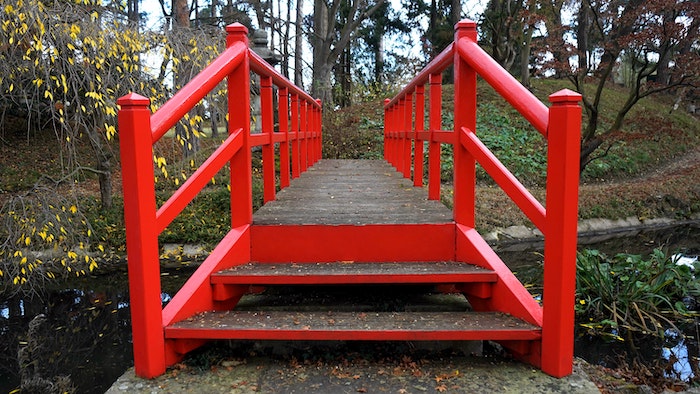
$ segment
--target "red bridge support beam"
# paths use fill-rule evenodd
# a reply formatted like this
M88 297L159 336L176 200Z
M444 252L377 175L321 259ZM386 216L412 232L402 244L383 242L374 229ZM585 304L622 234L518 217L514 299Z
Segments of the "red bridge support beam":
M556 377L568 376L572 371L574 340L574 312L576 281L576 261L580 141L581 119L580 94L566 89L553 94L549 98L552 105L549 110L549 127L547 131L548 145L548 162L546 208L546 223L544 247L544 276L542 346L542 371Z

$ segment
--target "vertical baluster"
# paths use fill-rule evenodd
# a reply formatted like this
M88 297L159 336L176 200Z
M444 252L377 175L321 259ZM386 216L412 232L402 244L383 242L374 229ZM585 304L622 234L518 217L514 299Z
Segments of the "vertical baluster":
M299 111L299 98L298 94L294 93L291 96L291 111L292 149L292 178L297 179L300 175L300 148Z
M416 87L415 119L414 148L414 170L413 174L414 186L419 187L423 186L424 141L419 135L419 133L423 132L425 127L425 118L424 109L425 104L424 85Z
M430 89L429 96L430 101L429 118L429 129L431 134L429 146L429 184L428 189L429 199L434 200L440 200L441 178L441 143L435 140L435 133L442 129L442 74L431 74L429 78Z
M289 100L288 89L285 87L280 87L278 91L278 110L279 132L283 134L284 139L280 144L280 187L283 188L290 186L290 169L289 124Z

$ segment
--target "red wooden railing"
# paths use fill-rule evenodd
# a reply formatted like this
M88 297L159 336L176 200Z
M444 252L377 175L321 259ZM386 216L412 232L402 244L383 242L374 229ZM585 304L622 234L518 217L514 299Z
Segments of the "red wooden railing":
M385 102L385 158L409 179L412 174L415 186L423 186L423 145L428 142L428 186L430 199L440 199L440 168L441 144L452 144L454 148L454 218L457 229L457 259L489 267L498 273L499 281L491 299L483 305L472 305L476 308L504 311L542 327L541 348L520 352L528 355L527 361L540 366L544 372L560 377L572 372L574 328L574 311L581 110L578 104L582 96L570 90L562 90L548 97L552 105L549 109L481 49L477 43L476 23L466 20L457 24L454 42L413 79L397 96ZM544 235L544 276L543 307L539 306L522 286L508 286L518 281L475 230L475 166L477 161ZM545 137L548 147L546 210L503 164L487 148L476 135L476 79L478 74L485 80ZM450 66L454 66L454 131L441 130L441 73ZM429 130L425 130L425 84L429 88Z
M252 220L251 146L262 146L264 190L264 201L274 200L276 191L275 145L279 145L280 186L285 187L321 157L321 104L282 76L248 47L247 29L239 24L227 26L227 49L213 62L153 114L149 110L150 102L147 98L133 93L120 98L119 126L132 322L135 370L137 375L145 377L158 376L186 350L200 345L201 341L165 343L163 327L201 311L226 308L237 300L234 296L228 303L217 302L209 282L210 274L226 267L250 261L250 228ZM161 308L161 295L158 236L226 163L229 163L231 188L231 230L165 308ZM229 136L204 164L160 207L156 206L154 180L153 145L187 113L225 78L228 83ZM260 76L262 133L250 134L250 71ZM278 130L274 131L273 84L278 88Z

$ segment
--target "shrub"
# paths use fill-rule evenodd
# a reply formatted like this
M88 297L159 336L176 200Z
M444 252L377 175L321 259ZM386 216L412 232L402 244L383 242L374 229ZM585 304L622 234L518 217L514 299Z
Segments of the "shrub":
M612 329L612 333L618 335L623 329L662 336L666 328L674 326L671 318L690 314L683 301L684 297L696 297L700 295L700 282L696 280L690 267L676 264L676 259L656 248L646 260L640 255L618 254L611 258L596 250L587 250L579 253L577 261L577 312L594 323L585 326L593 328ZM700 268L700 264L695 262L695 269Z

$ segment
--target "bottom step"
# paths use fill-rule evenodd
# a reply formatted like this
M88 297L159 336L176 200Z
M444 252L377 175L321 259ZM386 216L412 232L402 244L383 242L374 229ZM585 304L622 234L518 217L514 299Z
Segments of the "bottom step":
M541 329L509 315L497 312L297 312L271 311L226 311L203 313L165 328L165 337L171 339L226 339L285 340L536 340L541 338Z

